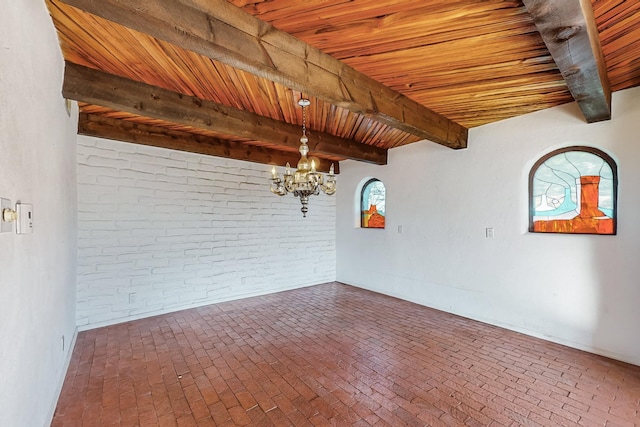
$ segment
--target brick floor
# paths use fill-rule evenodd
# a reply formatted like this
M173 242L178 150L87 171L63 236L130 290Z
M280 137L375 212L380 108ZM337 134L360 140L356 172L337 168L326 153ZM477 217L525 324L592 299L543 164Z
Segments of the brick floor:
M360 289L332 283L307 288L167 314L80 333L52 425L59 426L453 426L457 425L596 426L640 426L640 368Z

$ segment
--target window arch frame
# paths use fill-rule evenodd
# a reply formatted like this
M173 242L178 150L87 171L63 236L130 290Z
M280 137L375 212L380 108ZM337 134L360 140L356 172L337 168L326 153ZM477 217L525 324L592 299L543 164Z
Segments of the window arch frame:
M360 224L360 228L367 229L386 229L386 187L383 181L377 178L371 178L364 182L361 188L359 200L359 208ZM372 227L365 224L364 214L365 210L364 201L365 192L368 191L369 186L376 182L380 182L385 191L385 215L382 215L384 222L382 227ZM371 207L369 206L367 209Z
M607 235L617 235L617 206L618 178L617 163L609 154L595 147L583 146L569 146L556 149L544 155L536 161L530 170L528 183L529 213L529 227L528 231L532 233L540 233L547 234L551 233L560 234L584 234ZM534 219L536 211L534 192L534 181L536 173L543 164L550 159L561 154L570 152L584 152L592 154L603 160L610 168L612 175L612 213L611 217L612 221L612 232L608 233L565 231L534 231ZM577 199L575 203L581 203Z

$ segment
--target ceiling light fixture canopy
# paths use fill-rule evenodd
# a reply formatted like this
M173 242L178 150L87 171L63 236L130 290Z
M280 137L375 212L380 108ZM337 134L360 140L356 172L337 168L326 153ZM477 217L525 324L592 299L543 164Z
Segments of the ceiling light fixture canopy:
M307 155L309 152L309 148L307 144L308 140L306 133L306 112L305 107L310 106L310 102L307 98L302 98L297 102L302 108L302 135L300 139L301 144L299 150L301 157L298 162L296 170L292 175L289 162L287 162L283 179L281 179L274 166L272 169L271 188L271 192L282 197L288 193L292 193L295 197L299 197L302 204L301 212L305 218L308 211L308 203L310 195L319 195L320 191L328 195L333 195L336 191L336 182L334 172L334 166L332 163L325 183L323 175L315 170L318 165L313 157L310 161Z

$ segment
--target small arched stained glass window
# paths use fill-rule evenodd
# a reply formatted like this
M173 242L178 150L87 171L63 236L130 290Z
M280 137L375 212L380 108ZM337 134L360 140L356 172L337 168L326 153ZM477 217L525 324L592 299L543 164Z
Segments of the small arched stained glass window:
M361 228L385 228L385 201L386 193L384 184L379 180L374 178L366 182L362 187L360 208L361 216Z
M611 235L616 234L617 170L615 161L607 154L597 149L589 147L574 146L556 150L542 157L531 169L529 182L530 224L530 232L547 233L597 234Z

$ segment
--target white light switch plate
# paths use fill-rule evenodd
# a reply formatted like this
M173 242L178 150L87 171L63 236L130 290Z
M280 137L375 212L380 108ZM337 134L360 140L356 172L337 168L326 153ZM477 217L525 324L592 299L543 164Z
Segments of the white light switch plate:
M13 231L12 230L12 224L11 222L7 222L2 220L2 212L6 207L6 209L10 209L12 208L10 200L8 199L1 198L0 201L0 233L9 232Z
M16 206L17 218L18 216L16 232L18 234L29 234L33 233L33 208L31 204L17 203Z

